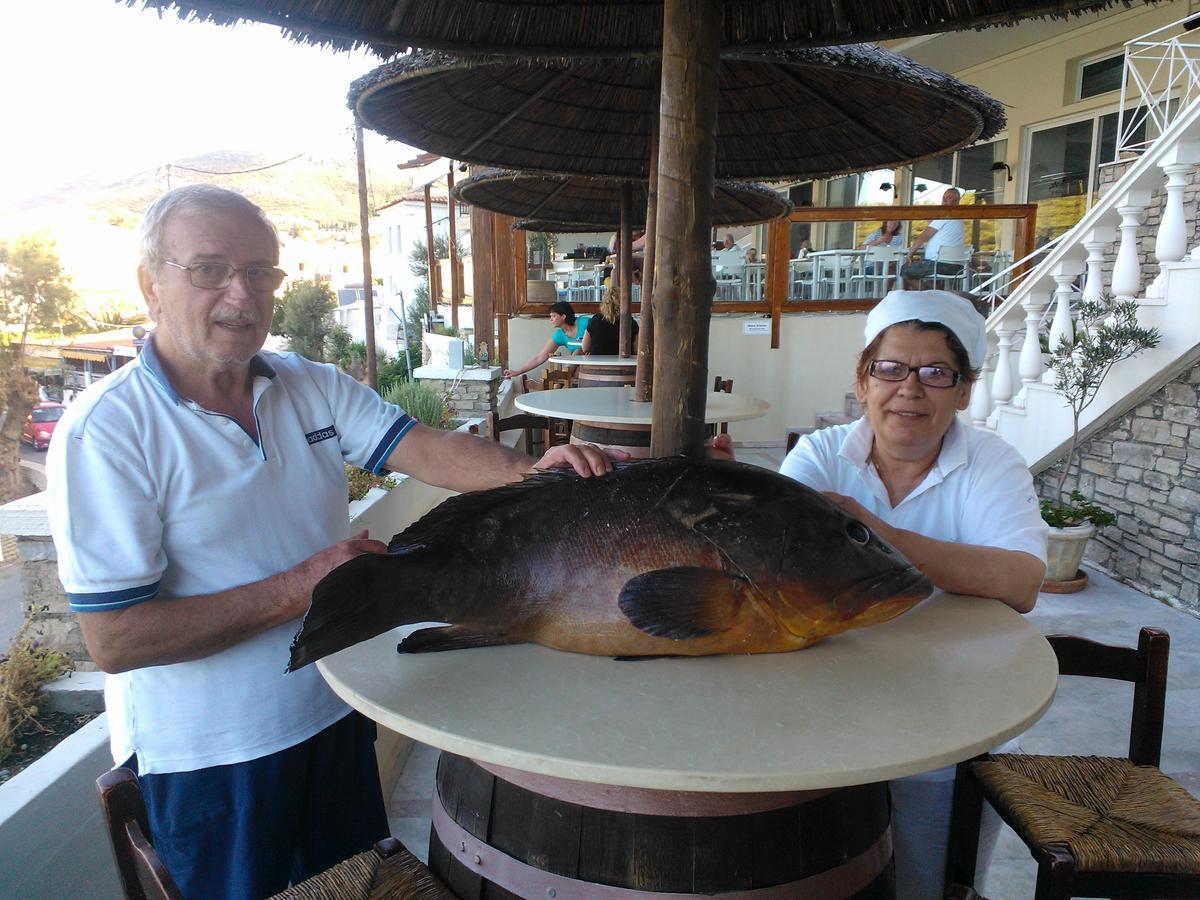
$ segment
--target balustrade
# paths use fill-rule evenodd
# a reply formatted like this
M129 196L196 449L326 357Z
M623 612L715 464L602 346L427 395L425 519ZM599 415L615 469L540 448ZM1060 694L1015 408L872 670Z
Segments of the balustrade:
M1118 300L1133 300L1139 292L1141 281L1141 270L1137 242L1137 230L1141 222L1150 199L1150 192L1145 190L1131 190L1125 196L1121 205L1116 208L1121 218L1119 228L1121 235L1111 283L1112 290Z

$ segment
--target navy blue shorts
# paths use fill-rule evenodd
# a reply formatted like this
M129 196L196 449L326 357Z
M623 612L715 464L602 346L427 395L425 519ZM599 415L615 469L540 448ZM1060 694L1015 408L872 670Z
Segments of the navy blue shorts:
M244 898L250 900L270 896L371 846L389 833L374 749L375 723L353 712L301 744L255 760L193 771L139 776L149 816L152 841L186 898ZM127 764L136 771L136 758Z

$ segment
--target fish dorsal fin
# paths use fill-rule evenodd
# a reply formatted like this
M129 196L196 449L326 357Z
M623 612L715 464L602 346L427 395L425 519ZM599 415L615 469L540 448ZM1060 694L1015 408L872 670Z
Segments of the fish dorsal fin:
M625 582L618 600L619 608L636 628L653 636L674 639L698 638L727 630L735 624L741 604L741 592L744 584L741 579L714 569L698 567L676 567L643 573Z

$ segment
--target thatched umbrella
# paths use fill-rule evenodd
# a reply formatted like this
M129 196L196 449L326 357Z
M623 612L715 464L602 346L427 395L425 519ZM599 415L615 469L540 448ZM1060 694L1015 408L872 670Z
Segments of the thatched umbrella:
M409 47L523 55L567 54L620 56L660 54L664 39L664 2L653 0L422 0L362 0L332 3L327 0L203 0L189 3L172 0L123 0L130 5L176 9L181 15L230 25L242 19L279 25L296 40L343 50L366 46L385 58ZM1014 24L1024 18L1078 15L1115 5L1113 0L944 0L823 0L725 0L704 6L704 15L717 20L720 44L725 47L757 48L806 47Z
M683 173L678 163L654 166L669 195L678 198L658 215L645 269L644 297L657 285L664 303L658 307L676 353L651 356L652 330L644 326L639 338L638 398L649 399L651 380L681 406L661 414L675 430L654 453L697 448L702 439L708 323L714 287L708 253L714 178L817 178L900 164L941 154L995 134L1004 125L1003 107L976 89L873 44L739 55L720 60L714 71L720 114L714 157L707 172ZM680 109L662 120L677 132L660 144L670 154L694 149L695 139L677 130L700 106L682 101L678 91L660 90L659 62L652 59L525 60L493 56L462 57L423 51L389 62L352 83L348 98L359 119L374 130L411 145L470 163L644 180L650 171L660 104L676 103ZM687 263L678 257L680 228L689 232Z
M512 170L490 169L475 173L457 184L455 191L461 201L520 219L518 227L529 230L546 231L580 230L613 231L620 227L621 187L629 183L635 224L642 222L648 198L648 186L645 180L633 182L587 176L545 175ZM730 226L759 223L790 214L792 203L765 185L742 182L717 182L714 186L713 225Z
M947 31L1106 8L1109 0L894 0L857 0L723 0L642 0L361 0L337 4L321 0L206 0L202 3L179 3L172 0L124 0L132 4L175 8L182 15L233 24L241 18L280 24L297 40L345 48L367 43L383 54L407 45L478 52L503 52L517 55L584 52L626 58L644 48L652 55L661 36L662 79L660 97L660 204L657 218L656 281L663 287L660 306L664 323L677 332L669 379L679 401L654 405L652 454L701 453L708 327L712 287L708 253L712 180L715 172L719 56L722 48L814 45ZM662 384L663 355L655 359L656 381Z
M574 175L543 175L512 170L490 169L481 171L455 186L455 192L463 202L519 218L515 228L535 231L618 230L620 237L620 299L621 303L620 356L629 353L632 254L628 249L629 231L634 224L646 224L650 190L648 181L630 181ZM713 202L713 225L728 226L765 222L791 213L792 203L765 185L740 182L715 182ZM649 310L652 275L643 270L643 328L640 333L639 354L651 355L653 330ZM646 260L647 268L652 268L652 256Z
M367 128L410 145L471 164L641 180L648 176L652 134L658 118L660 67L655 59L522 60L508 57L466 57L423 51L384 64L351 84L349 102ZM719 125L716 140L715 176L719 179L773 180L799 177L818 178L905 163L950 151L995 134L1004 124L1003 108L977 89L899 55L870 44L768 53L720 60L718 76Z

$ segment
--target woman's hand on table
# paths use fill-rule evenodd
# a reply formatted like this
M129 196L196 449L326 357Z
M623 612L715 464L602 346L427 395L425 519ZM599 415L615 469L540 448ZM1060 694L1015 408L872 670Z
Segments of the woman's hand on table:
M736 461L732 439L729 434L718 434L705 444L705 456L709 459L731 461Z
M533 471L555 468L573 468L582 478L605 474L613 470L613 460L621 461L629 459L629 454L624 451L610 448L603 448L590 444L563 444L551 448L533 465Z

